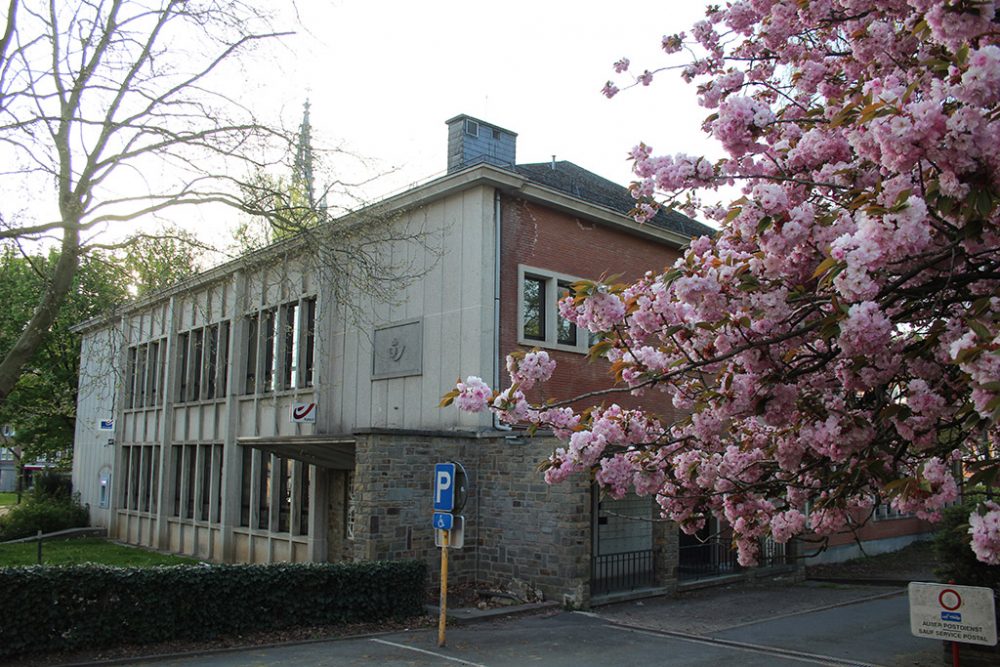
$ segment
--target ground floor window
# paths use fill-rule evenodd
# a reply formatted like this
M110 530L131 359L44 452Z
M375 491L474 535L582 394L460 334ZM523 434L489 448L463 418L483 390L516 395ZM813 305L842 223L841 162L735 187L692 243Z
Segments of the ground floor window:
M171 447L170 469L172 473L173 504L171 510L171 515L179 518L214 523L221 522L222 492L223 446L217 443L190 445L176 445Z
M250 448L242 448L242 464L240 509L240 526L296 535L309 535L310 499L313 470L311 465Z
M122 447L122 460L121 469L124 473L121 488L121 507L128 510L146 512L156 512L159 480L159 463L160 447L156 445L127 445Z

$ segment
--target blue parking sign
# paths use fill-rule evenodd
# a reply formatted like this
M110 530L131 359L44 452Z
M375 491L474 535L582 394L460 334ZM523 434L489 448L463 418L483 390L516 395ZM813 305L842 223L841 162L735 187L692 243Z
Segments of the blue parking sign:
M450 512L454 509L455 493L456 465L453 463L439 463L435 465L434 480L434 508L435 512Z

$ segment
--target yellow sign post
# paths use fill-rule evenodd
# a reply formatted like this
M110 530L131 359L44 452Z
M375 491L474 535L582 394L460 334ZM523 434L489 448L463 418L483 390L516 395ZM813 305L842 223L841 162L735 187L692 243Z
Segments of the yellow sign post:
M445 530L441 530L442 545L441 554L440 601L439 599L440 608L438 638L438 647L444 647L446 642L445 638L446 622L447 596L448 553L449 535L449 531Z

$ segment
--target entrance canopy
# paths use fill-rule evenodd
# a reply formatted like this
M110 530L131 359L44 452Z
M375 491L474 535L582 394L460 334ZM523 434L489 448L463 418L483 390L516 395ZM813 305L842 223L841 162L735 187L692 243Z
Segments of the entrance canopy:
M314 436L245 437L237 440L238 446L251 447L284 458L288 458L330 469L347 470L353 471L355 466L355 439L332 436L316 435Z

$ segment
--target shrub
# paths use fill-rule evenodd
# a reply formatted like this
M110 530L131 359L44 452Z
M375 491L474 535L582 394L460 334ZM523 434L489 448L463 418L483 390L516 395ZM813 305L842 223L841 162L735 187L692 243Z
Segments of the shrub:
M990 587L1000 592L1000 566L992 566L979 561L971 549L968 519L970 513L976 506L975 501L945 509L934 540L934 549L939 565L935 572L944 582L952 582L962 585Z
M227 634L296 626L312 626L410 617L422 613L426 581L426 564L421 561L367 562L338 564L220 565L173 566L152 568L116 568L104 566L32 567L0 568L0 589L9 600L18 600L17 609L0 627L0 657L28 652L102 647L125 643L138 644L181 639L205 639Z
M67 499L72 496L72 483L69 477L64 473L57 472L52 470L45 470L36 474L33 479L32 497L37 499L56 498Z
M40 529L44 534L69 528L87 526L89 522L89 511L80 504L78 497L59 495L48 496L43 494L32 494L25 502L12 508L6 515L0 518L0 542L35 535Z

